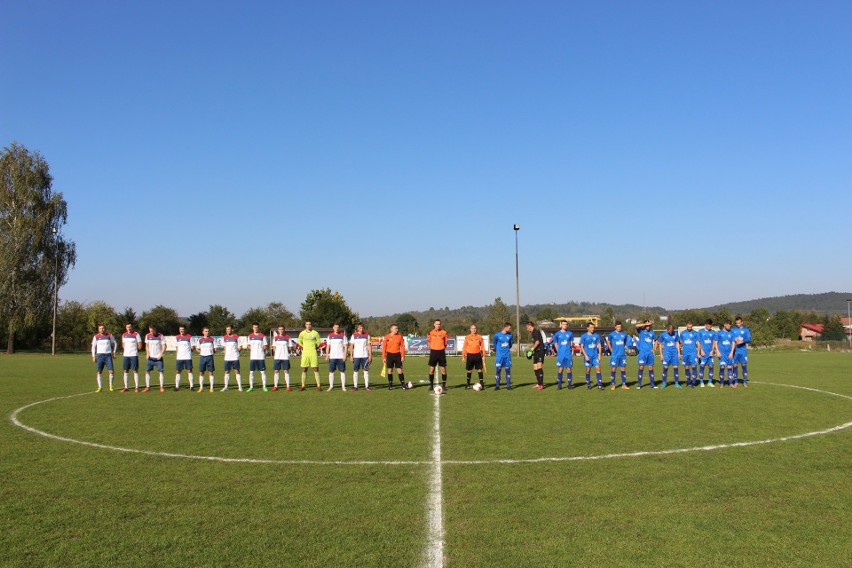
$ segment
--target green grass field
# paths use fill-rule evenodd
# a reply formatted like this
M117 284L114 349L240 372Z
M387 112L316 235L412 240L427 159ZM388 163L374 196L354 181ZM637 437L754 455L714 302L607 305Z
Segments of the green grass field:
M0 428L2 507L0 511L0 566L426 566L430 537L427 504L435 497L433 452L436 397L424 389L364 392L206 392L94 393L94 368L88 356L18 356L0 358L0 409L7 418ZM852 353L757 353L751 355L749 389L638 390L535 390L529 361L515 360L512 391L464 392L461 360L450 360L450 390L439 402L444 566L850 566L852 429L770 443L663 454L652 452L776 439L829 429L852 421ZM27 426L60 437L148 453L117 451L43 437L14 425L9 418L20 407L56 398L21 410L16 418ZM406 378L417 383L427 375L424 358L406 360ZM163 454L230 458L232 462L169 456ZM545 365L547 382L554 383L553 360ZM385 385L374 367L371 378L374 388ZM174 384L173 362L167 361L167 384ZM803 386L843 396L777 385ZM635 382L634 358L627 376ZM643 456L605 457L647 451Z

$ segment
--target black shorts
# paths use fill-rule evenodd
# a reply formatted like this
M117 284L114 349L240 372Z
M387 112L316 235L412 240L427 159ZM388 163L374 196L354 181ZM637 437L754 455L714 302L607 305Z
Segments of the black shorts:
M447 365L446 353L445 350L431 350L430 353L428 366L433 367L438 366L442 367L446 367Z
M545 357L546 351L542 349L543 350L535 350L533 353L533 364L543 363Z
M476 354L466 354L466 371L470 371L474 369L478 370L482 370L483 366L483 361L481 352Z
M386 367L389 369L397 368L402 369L402 359L400 353L387 353L385 358L386 360Z

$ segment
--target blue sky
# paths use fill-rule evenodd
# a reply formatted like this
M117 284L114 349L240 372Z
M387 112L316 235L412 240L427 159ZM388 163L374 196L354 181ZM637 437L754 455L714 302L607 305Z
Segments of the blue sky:
M162 302L187 315L219 302L239 314L249 307L279 300L296 312L310 289L331 287L362 315L381 315L411 309L488 304L497 296L515 302L513 223L519 223L521 304L581 300L659 305L675 309L774 295L852 289L849 246L839 238L852 221L852 3L845 1L791 2L252 2L58 2L6 0L0 32L0 146L15 140L43 153L71 212L64 234L78 244L79 261L60 297L145 309Z

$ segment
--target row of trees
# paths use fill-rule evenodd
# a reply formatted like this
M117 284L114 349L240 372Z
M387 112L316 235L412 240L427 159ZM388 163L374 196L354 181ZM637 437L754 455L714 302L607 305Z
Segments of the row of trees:
M228 307L216 304L210 305L207 310L182 318L174 308L158 305L137 315L131 307L119 311L104 301L97 301L86 304L76 301L66 301L59 308L57 318L57 343L60 349L67 350L87 349L97 325L102 324L114 334L119 335L128 323L144 333L151 324L164 334L171 335L176 334L180 326L185 326L189 334L200 335L203 327L209 327L214 334L223 334L226 326L231 326L238 334L245 335L251 332L252 323L258 323L264 331L283 325L287 327L301 327L303 321L310 320L318 327L329 327L337 322L351 331L360 319L358 314L352 311L340 293L329 289L311 291L302 304L299 319L280 301L250 308L238 318Z

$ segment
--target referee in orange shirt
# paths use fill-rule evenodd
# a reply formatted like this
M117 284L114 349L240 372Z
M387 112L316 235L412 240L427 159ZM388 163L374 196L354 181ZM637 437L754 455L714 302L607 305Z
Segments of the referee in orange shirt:
M446 355L446 347L448 343L448 335L446 331L441 328L441 320L434 320L433 328L427 335L427 342L430 348L429 365L430 392L434 389L434 375L436 366L440 368L443 389L442 394L446 393L447 374L446 369L447 362Z
M393 386L393 368L397 369L399 380L403 389L407 388L404 378L403 367L405 356L405 347L404 338L398 331L398 326L395 324L390 327L390 333L384 336L382 342L382 358L383 364L386 368L388 381L388 390L392 390Z
M485 349L483 337L477 331L477 327L475 324L470 326L470 334L465 337L463 349L462 358L465 363L466 375L466 383L465 390L471 389L471 377L473 368L477 370L480 386L484 389L483 366L483 358L485 354Z

